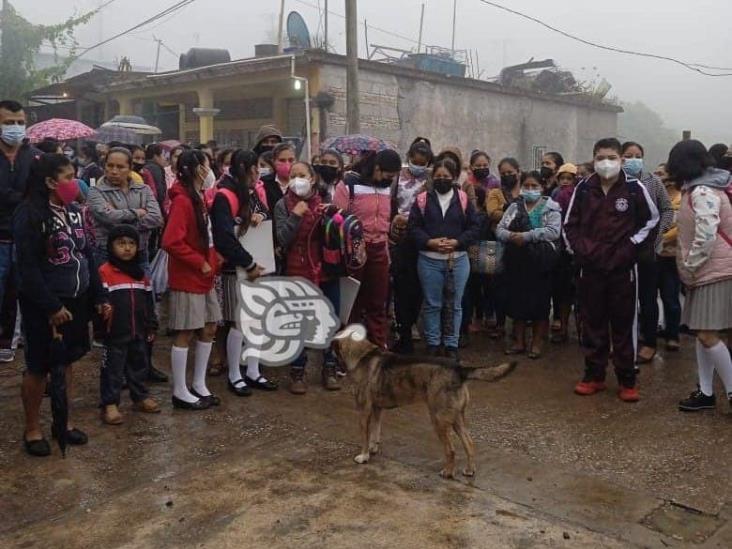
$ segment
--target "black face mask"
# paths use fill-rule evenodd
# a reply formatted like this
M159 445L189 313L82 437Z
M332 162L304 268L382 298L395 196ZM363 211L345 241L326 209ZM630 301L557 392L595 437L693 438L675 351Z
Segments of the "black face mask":
M137 163L133 163L133 170L138 173L141 173L144 167L144 164Z
M433 185L436 192L440 194L445 194L449 192L453 187L453 179L438 178L433 180Z
M393 182L393 178L386 178L388 179L383 179L379 181L373 181L373 186L377 188L390 188Z
M513 189L518 181L516 174L511 174L507 175L501 175L501 186L506 189Z
M337 167L326 165L315 165L314 169L326 184L331 184L337 180L339 175L339 170Z
M272 151L275 147L275 145L263 144L258 144L254 150L254 151L258 156L266 152Z
M483 180L487 178L490 174L490 168L478 168L473 170L473 174L477 180Z
M546 166L542 166L540 170L540 173L543 180L548 180L554 175L554 171L550 168Z

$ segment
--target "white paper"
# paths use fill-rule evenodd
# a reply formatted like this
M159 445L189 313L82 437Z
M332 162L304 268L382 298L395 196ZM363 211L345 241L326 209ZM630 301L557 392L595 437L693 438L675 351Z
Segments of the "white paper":
M263 274L272 274L276 272L273 237L272 230L272 220L266 220L256 227L250 226L244 235L239 238L240 243L252 256L255 262L264 269Z
M352 277L343 277L339 279L340 293L340 307L339 316L341 321L344 325L348 324L351 314L353 308L360 289L361 282Z

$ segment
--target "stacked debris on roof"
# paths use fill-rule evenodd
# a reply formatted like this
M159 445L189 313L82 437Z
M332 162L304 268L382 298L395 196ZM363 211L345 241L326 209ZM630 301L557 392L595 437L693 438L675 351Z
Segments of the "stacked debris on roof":
M535 62L532 58L529 62L504 68L500 73L499 81L503 86L518 88L537 93L554 94L571 94L580 93L584 91L571 72L560 70L552 59Z

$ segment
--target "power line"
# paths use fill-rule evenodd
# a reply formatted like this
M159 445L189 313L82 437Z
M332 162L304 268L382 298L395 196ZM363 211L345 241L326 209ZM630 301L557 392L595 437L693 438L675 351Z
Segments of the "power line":
M531 21L561 35L589 46L608 51L671 62L679 65L687 69L706 76L718 77L723 76L732 76L732 72L728 73L711 73L701 69L732 70L732 69L715 67L692 63L688 63L675 58L661 55L642 52L638 52L600 44L584 39L552 26L545 22L537 18L488 0L478 0L482 3Z
M175 12L195 2L197 0L181 0L162 11L126 30L85 49L75 56L76 59L84 55L90 51L128 34L137 29L147 25Z

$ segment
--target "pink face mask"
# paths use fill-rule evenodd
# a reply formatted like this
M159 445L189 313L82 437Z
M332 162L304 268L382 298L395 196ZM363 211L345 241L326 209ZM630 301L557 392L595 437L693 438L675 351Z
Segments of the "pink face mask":
M58 182L55 190L57 195L64 205L68 205L75 201L79 194L80 190L78 180L74 179Z
M275 167L278 178L284 180L288 180L290 175L291 167L292 166L289 162L277 161L275 163Z

